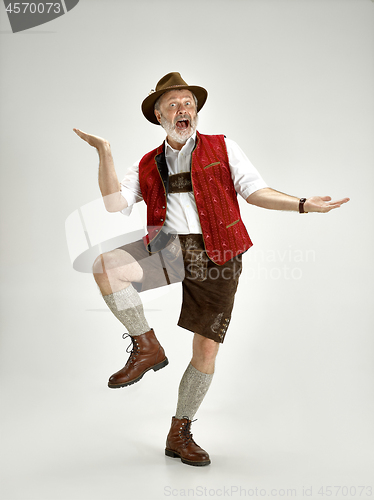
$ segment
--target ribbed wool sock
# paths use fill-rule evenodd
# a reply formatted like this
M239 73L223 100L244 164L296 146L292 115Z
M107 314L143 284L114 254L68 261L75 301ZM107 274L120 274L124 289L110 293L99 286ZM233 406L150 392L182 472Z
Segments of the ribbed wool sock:
M117 318L126 328L131 336L137 336L149 331L150 328L144 314L143 306L139 294L131 284L126 288L105 296L103 298L109 308Z
M205 374L194 368L190 362L181 380L179 388L179 393L177 407L175 417L179 419L186 417L190 420L192 420L207 392L211 383L214 374Z

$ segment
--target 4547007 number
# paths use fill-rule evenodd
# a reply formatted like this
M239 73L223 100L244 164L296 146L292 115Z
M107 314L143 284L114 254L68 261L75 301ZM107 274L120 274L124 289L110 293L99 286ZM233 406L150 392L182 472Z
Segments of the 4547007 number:
M30 12L31 13L40 13L38 14L46 13L50 13L51 11L56 14L61 12L61 3L30 3L10 2L6 10L9 13L14 13L14 14Z

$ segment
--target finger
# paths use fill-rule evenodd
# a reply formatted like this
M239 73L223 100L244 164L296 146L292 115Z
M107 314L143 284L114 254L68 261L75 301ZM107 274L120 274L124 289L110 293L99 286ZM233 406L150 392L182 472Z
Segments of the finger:
M349 200L350 202L350 198L344 198L340 200L339 199L339 203L343 204L348 202Z
M333 201L332 202L328 204L331 205L336 205L336 204L340 206L341 205L348 202L349 201L351 200L348 198L344 198L339 200Z
M326 211L331 211L329 210L340 208L342 204L340 203L334 203L336 204L331 204L328 206Z
M332 198L329 196L325 196L321 197L322 200L328 202L326 201L331 201Z
M78 136L84 140L87 140L88 135L82 131L78 129L74 129L74 130Z

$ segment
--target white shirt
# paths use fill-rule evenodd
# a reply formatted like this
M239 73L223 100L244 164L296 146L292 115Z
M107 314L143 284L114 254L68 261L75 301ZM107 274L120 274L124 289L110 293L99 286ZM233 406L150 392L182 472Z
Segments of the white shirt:
M195 200L193 192L167 194L167 210L165 222L163 228L173 230L180 234L197 234L202 232ZM245 199L254 192L268 186L240 148L233 140L225 139L232 179L236 192ZM180 151L173 149L165 139L165 154L169 175L190 171L191 163L191 157L196 141L196 131L188 140ZM121 193L128 203L128 207L121 212L126 215L130 215L133 204L143 200L139 182L139 161L129 169L121 183Z

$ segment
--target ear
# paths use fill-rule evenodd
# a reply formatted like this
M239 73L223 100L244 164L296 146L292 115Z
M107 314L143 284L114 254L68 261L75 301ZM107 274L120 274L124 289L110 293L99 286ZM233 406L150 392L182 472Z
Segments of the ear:
M161 113L157 110L155 108L154 113L158 122L161 123Z

